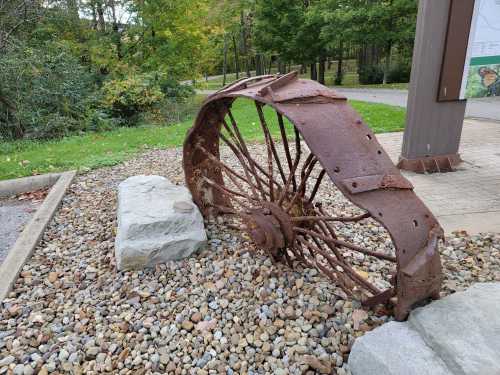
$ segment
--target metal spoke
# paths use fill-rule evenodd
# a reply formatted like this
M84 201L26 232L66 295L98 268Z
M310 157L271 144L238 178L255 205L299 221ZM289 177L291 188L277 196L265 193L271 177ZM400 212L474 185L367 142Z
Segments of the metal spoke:
M231 110L227 107L227 112L229 117L231 121L231 123L242 150L243 151L243 155L246 157L249 162L251 168L254 175L257 176L257 173L255 169L257 164L250 156L248 149L240 132L236 122L232 114ZM263 188L261 183L259 179L256 178L257 185L259 186L259 190L263 191ZM265 198L263 194L263 198L265 201ZM223 120L223 123L225 123L225 120Z
M277 152L275 144L265 118L264 114L262 110L262 106L255 101L257 108L258 112L260 121L264 132L267 136L269 140L269 146L271 147L271 151L273 155L280 175L282 179L283 183L286 183L286 177L283 168L281 164L280 158Z
M295 172L299 164L300 160L301 159L297 158L294 163L294 164L291 169L290 175L289 175L286 183L285 186L282 191L278 203L279 206L282 206L284 200L288 194L288 190L290 186L290 185L295 179Z
M292 159L290 153L288 141L284 124L283 117L279 112L275 112L277 113L278 123L279 126L282 139L283 146L285 153L285 155L289 169L290 174L293 176L292 182L294 191L296 190L297 186L295 175L295 168L293 168L294 162L293 164Z
M361 247L338 239L334 239L327 236L325 236L320 233L306 229L298 227L294 227L294 231L312 236L315 236L326 242L330 242L336 245L340 246L371 256L381 259L393 262L396 262L396 258L392 256L388 255L382 254L368 250Z
M241 197L251 201L255 201L254 199L247 195L233 190L219 184L205 176L203 176L203 180L206 181L209 185L214 187L220 191L227 194L232 194L230 195ZM248 208L248 206L242 203L235 199L236 202L242 206L246 208Z
M353 282L345 275L334 267L328 268L323 265L314 257L314 265L311 265L311 267L315 266L317 268L331 279L336 281L340 287L347 295L351 296L353 295L352 290L352 286ZM302 240L299 237L299 242L301 246L306 248L311 252L314 250L311 250L312 245L306 241Z
M333 244L330 242L325 242L328 248L330 248L335 255L340 261L344 262L344 258L343 256L335 244ZM333 238L337 238L334 231L333 230L328 233L329 229L324 225L320 225L324 223L321 222L317 222L316 224L315 222L315 226L319 228L319 229L324 235L328 236L329 233Z
M247 191L233 178L235 177L240 180L248 184L251 188L253 187L252 191L254 192L254 199L256 199L256 194L255 196L256 191L254 190L256 186L250 181L249 181L243 176L239 174L231 168L224 163L219 160L216 156L211 153L202 146L197 144L196 148L199 149L208 156L210 160L219 166L224 171L225 171L228 177L242 192Z
M326 172L325 169L322 169L317 179L314 187L309 198L308 202L311 204L314 199L321 183L324 176Z
M237 145L241 153L248 161L249 165L252 169L252 173L253 173L257 181L258 178L261 184L265 182L264 181L255 170L255 168L264 176L269 179L270 177L269 173L265 171L265 169L251 157L246 146L242 136L237 127L236 122L232 116L231 112L228 109L228 114L231 120L232 125L238 135L239 134L236 138L242 140L237 142ZM281 185L273 179L274 185L280 190L282 189ZM226 121L222 120L223 125L224 125L227 131L229 128ZM268 187L271 185L267 185Z
M368 213L366 213L361 215L353 217L342 217L320 216L310 216L292 217L291 220L294 221L298 222L305 221L325 221L348 222L357 222L370 217L372 216Z
M231 149L238 159L243 168L248 181L252 181L252 175L248 169L246 163L243 158L240 151L220 132L220 137L223 141ZM256 177L257 185L257 190L253 184L250 185L254 196L254 199L258 199L259 191L265 201L265 191L259 181Z
M306 160L302 168L301 175L301 182L286 211L288 214L295 203L300 196L304 196L305 192L305 186L306 182L310 175L318 159L314 157L311 153Z
M258 114L260 122L264 135L266 144L267 152L268 171L269 175L270 193L270 199L272 203L274 200L274 186L273 181L274 183L273 172L273 153L271 148L271 144L270 135L266 125L264 115L261 106L257 101L255 104Z
M369 282L361 277L356 271L345 263L339 261L333 257L322 250L319 246L317 247L312 244L305 241L300 239L302 238L299 235L298 240L304 242L327 260L335 271L337 271L335 266L342 268L343 272L348 275L348 277L370 291L375 294L379 294L381 291Z

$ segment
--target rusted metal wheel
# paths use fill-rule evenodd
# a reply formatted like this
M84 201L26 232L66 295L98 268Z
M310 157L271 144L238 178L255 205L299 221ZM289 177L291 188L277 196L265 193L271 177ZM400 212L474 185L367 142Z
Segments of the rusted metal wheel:
M394 304L396 320L404 320L413 306L429 298L438 298L442 279L438 245L443 232L435 218L415 194L411 183L401 175L368 127L342 96L316 82L300 79L295 72L282 76L262 76L238 81L208 97L184 143L184 167L186 180L195 201L205 215L227 214L235 218L257 246L269 253L274 260L286 262L292 266L297 262L318 269L344 290L348 296L361 299L368 306L390 302ZM255 130L260 132L264 145L256 146L246 138L239 119L233 115L231 108L237 99L254 101L255 110ZM324 185L329 185L355 205L350 216L340 216L338 208L321 201ZM378 249L375 244L363 240L363 233L379 222L394 245ZM360 259L371 260L379 267L393 270L387 280L374 280L360 266Z

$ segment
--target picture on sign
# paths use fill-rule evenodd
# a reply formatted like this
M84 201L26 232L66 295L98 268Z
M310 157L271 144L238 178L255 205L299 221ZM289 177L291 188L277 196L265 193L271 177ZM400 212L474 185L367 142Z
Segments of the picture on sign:
M476 0L471 30L469 38L468 48L460 97L462 99L484 97L500 96L500 0Z

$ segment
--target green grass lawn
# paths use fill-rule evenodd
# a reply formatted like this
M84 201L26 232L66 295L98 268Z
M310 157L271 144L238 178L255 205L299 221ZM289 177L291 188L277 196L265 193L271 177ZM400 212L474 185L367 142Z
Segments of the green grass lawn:
M38 174L74 169L85 170L117 164L145 150L155 148L169 148L182 146L187 130L192 126L193 118L178 124L162 126L154 125L146 125L134 128L121 128L108 132L87 134L82 136L71 136L59 140L43 142L26 141L8 142L0 142L0 180L8 179ZM405 118L405 109L386 105L354 101L349 101L376 133L398 131L403 129ZM262 135L253 102L240 100L233 105L233 113L239 124L242 132L249 139L256 141L262 141ZM268 124L273 134L278 135L279 131L275 114L270 109L266 109L265 113ZM292 128L287 124L288 130Z

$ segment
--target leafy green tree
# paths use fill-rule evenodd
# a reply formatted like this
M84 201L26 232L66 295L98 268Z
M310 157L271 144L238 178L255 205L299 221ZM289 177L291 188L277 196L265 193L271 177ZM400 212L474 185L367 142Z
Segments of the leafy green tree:
M133 24L127 35L131 45L129 60L132 65L137 66L144 71L159 71L168 73L176 77L190 77L195 76L201 70L198 61L200 61L207 45L206 27L204 21L207 11L207 3L202 0L153 0L145 2L136 3L132 9L136 15Z
M72 54L68 47L60 43L48 43L44 45L44 49L35 49L18 42L15 46L9 47L6 53L0 56L0 97L4 98L0 103L0 136L7 139L12 138L21 138L42 139L58 137L83 129L83 122L89 105L96 99L93 95L94 89L92 77Z

